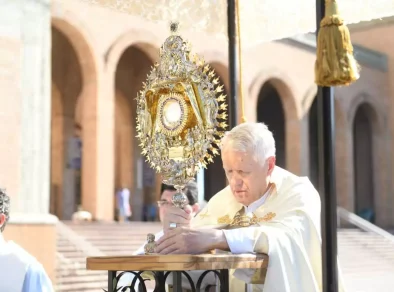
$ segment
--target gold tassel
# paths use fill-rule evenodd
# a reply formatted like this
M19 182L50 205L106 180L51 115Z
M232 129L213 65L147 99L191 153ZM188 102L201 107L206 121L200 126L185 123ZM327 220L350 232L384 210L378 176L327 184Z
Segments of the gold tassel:
M326 8L325 15L320 24L320 30L318 35L317 48L317 58L315 64L315 82L317 85L326 87L333 86L349 85L359 78L359 66L353 55L353 47L351 43L349 29L344 23L343 18L339 15L336 0L326 0L325 3Z

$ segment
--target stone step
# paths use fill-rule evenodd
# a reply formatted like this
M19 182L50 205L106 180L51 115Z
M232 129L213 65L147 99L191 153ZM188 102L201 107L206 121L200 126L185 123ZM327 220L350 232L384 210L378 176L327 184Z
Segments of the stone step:
M74 275L67 277L61 278L59 282L57 283L60 285L77 284L93 282L105 282L105 281L107 277L107 273L106 272L98 271L101 273L89 273L78 275Z
M104 275L100 281L96 281L79 283L72 283L62 284L56 285L56 290L54 291L61 292L83 292L91 290L94 291L103 291L102 288L106 289L107 287L107 280L105 276Z

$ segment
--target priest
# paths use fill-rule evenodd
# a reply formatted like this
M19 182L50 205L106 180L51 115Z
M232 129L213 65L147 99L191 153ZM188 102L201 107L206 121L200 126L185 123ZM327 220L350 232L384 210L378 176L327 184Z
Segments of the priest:
M229 183L227 187L212 197L205 208L194 218L190 220L184 210L172 207L167 210L165 222L171 222L165 229L165 234L157 243L156 252L162 254L199 254L214 250L224 250L234 254L249 253L264 253L269 255L269 264L264 283L259 279L259 270L238 270L234 272L230 285L230 291L244 291L244 283L252 283L253 291L276 292L322 292L322 267L320 221L321 204L319 195L307 177L297 176L275 165L275 143L272 132L263 123L242 123L226 133L221 142L221 152L223 167Z
M6 241L2 234L9 218L10 202L10 198L4 191L0 189L0 291L15 292L52 292L53 290L52 284L42 265L30 254L17 244L11 241Z

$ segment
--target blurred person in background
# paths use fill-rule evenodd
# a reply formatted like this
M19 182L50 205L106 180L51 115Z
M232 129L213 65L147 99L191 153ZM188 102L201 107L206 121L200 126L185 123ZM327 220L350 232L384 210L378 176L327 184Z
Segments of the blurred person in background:
M130 221L129 220L132 214L131 210L130 201L130 191L128 188L124 187L120 189L119 189L117 193L116 194L116 199L118 211L118 215L119 221L120 222Z
M162 184L161 188L161 192L160 199L157 203L159 210L159 218L162 224L165 225L164 219L166 211L169 206L173 206L172 199L173 195L178 191L174 187L170 185ZM197 185L195 181L190 181L184 189L184 192L187 197L188 203L185 209L193 218L200 210L200 207L198 203L198 189ZM134 254L144 254L144 243ZM157 240L164 235L162 230L155 235L155 240Z
M161 189L161 194L160 199L157 203L159 208L159 218L164 227L169 222L165 222L166 213L167 209L173 207L172 198L177 191L173 186L162 184ZM191 218L197 215L200 210L200 206L198 202L198 187L195 181L190 181L184 189L184 192L187 197L187 205L184 209ZM214 274L211 273L206 275L201 287L202 291L215 291L216 279ZM121 278L117 285L117 288L129 286L134 277L132 274L124 274ZM194 283L197 283L197 280L203 271L193 271L188 274L192 277ZM191 288L187 280L183 274L182 284L185 291L191 291ZM144 243L133 255L137 255L144 254ZM163 236L164 232L161 231L154 235L156 241ZM167 284L172 285L172 277L168 276ZM138 286L138 280L136 284Z

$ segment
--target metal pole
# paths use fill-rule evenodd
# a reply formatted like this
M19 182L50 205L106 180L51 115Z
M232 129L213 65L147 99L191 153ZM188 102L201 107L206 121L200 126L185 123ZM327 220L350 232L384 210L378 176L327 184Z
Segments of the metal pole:
M335 167L335 118L334 95L334 89L331 87L319 87L317 97L318 133L319 169L319 189L322 199L322 237L323 275L323 292L338 292L337 249L337 215ZM317 25L316 38L320 27L320 22L325 14L325 0L316 0L316 17Z
M227 0L228 7L227 8L228 35L228 54L230 91L228 99L229 107L229 127L230 129L237 125L238 115L238 104L237 100L239 95L238 90L238 84L239 80L238 75L238 54L237 45L238 37L237 39L236 6L236 0Z

